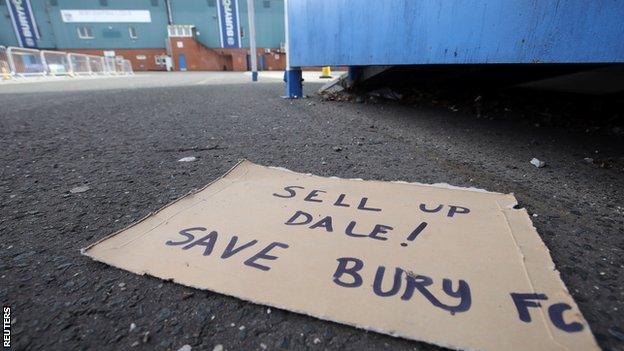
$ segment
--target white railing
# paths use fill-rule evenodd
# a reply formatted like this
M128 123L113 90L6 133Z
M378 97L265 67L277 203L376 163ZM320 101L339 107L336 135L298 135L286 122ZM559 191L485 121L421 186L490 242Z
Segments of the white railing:
M124 63L122 58L118 57L116 57L115 60L115 70L118 74L122 74L123 70L123 67Z
M12 75L20 77L37 76L41 76L46 75L46 66L42 59L39 51L40 50L14 47L8 47L7 52L8 60Z
M123 60L122 69L122 74L131 75L133 75L134 74L131 62L127 59L125 59Z
M92 74L98 74L100 75L105 74L105 69L103 59L103 57L97 56L89 55L87 56L90 68Z
M74 53L69 53L58 51L29 49L17 47L8 47L0 46L0 81L8 79L13 77L20 78L35 76L75 76L98 75L133 75L132 65L130 61L121 57L107 57Z
M88 56L83 54L69 53L68 57L73 75L92 75L91 67Z
M6 47L2 46L0 46L0 80L7 80L11 78L11 69L9 65L7 52L6 51Z
M113 57L104 57L104 62L105 72L108 74L117 74L115 62L115 58Z
M46 66L46 74L54 76L61 75L71 75L72 72L67 54L63 52L55 51L42 50L40 53L42 61Z

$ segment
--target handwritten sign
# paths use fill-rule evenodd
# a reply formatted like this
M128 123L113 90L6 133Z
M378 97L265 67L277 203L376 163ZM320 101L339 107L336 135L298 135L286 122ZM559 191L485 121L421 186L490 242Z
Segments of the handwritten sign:
M327 178L260 166L244 160L222 177L204 188L177 201L137 223L83 250L84 254L102 262L140 274L147 274L189 286L234 296L247 300L383 333L459 349L508 350L598 350L597 345L586 322L561 280L545 247L524 209L514 209L516 201L513 195L459 188L394 182L367 181Z

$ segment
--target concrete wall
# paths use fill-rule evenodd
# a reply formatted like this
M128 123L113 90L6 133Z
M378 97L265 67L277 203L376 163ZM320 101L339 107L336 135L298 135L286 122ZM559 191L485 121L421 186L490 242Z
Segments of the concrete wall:
M421 0L350 0L330 1L308 0L288 0L290 62L292 66L351 65L450 64L497 63L539 63L624 62L624 1L552 0L447 0L443 1Z

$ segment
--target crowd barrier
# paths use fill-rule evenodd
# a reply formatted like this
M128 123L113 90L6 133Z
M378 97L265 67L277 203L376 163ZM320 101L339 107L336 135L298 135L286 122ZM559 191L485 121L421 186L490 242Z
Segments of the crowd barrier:
M4 46L0 46L0 75L1 75L0 79L5 80L10 79L10 67L8 63L8 58L7 54L6 49Z
M71 53L69 53L68 56L71 70L74 75L92 75L91 67L89 63L89 59L87 55Z
M11 73L22 77L35 76L42 76L46 75L46 66L42 58L39 50L14 47L8 47L7 50L8 62L11 69Z
M34 76L81 76L104 75L129 75L133 74L132 65L130 61L121 57L106 57L74 53L69 53L58 51L29 49L17 47L7 47L0 46L0 80L6 80L12 78L22 78Z
M67 54L63 52L42 50L41 55L43 62L45 62L47 66L47 73L50 75L70 75L72 71L69 63L69 59Z
M115 58L111 57L104 57L104 62L105 70L108 72L116 72L116 69Z
M89 63L92 74L105 74L104 66L103 61L103 57L93 56L88 56Z

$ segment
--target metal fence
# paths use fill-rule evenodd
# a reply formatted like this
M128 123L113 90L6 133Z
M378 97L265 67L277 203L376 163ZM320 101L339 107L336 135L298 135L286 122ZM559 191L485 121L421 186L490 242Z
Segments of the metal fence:
M123 59L117 58L115 60L115 68L116 72L123 72L123 63L124 65Z
M72 75L92 75L91 67L89 62L89 58L87 55L71 53L68 56L70 64Z
M122 68L122 74L133 74L133 70L131 62L127 59L123 59Z
M12 78L21 78L35 76L76 76L99 75L129 75L133 74L132 65L130 61L121 57L116 58L48 50L41 50L12 47L6 48L0 45L0 80L4 80Z
M46 75L46 66L39 51L40 50L14 47L8 47L7 52L8 60L12 75L21 77L36 76L42 76Z
M116 62L115 58L111 57L104 57L104 62L105 70L107 73L108 74L117 74L115 60Z
M105 70L103 59L103 57L89 55L87 58L88 58L90 69L92 74L97 74L101 75L106 73Z
M6 50L6 47L2 46L0 46L0 80L6 80L10 79L10 74L11 70L9 65L8 58Z
M46 64L47 70L46 69L47 74L56 76L59 75L71 75L71 68L69 62L68 55L63 52L43 50L40 53L43 62Z

